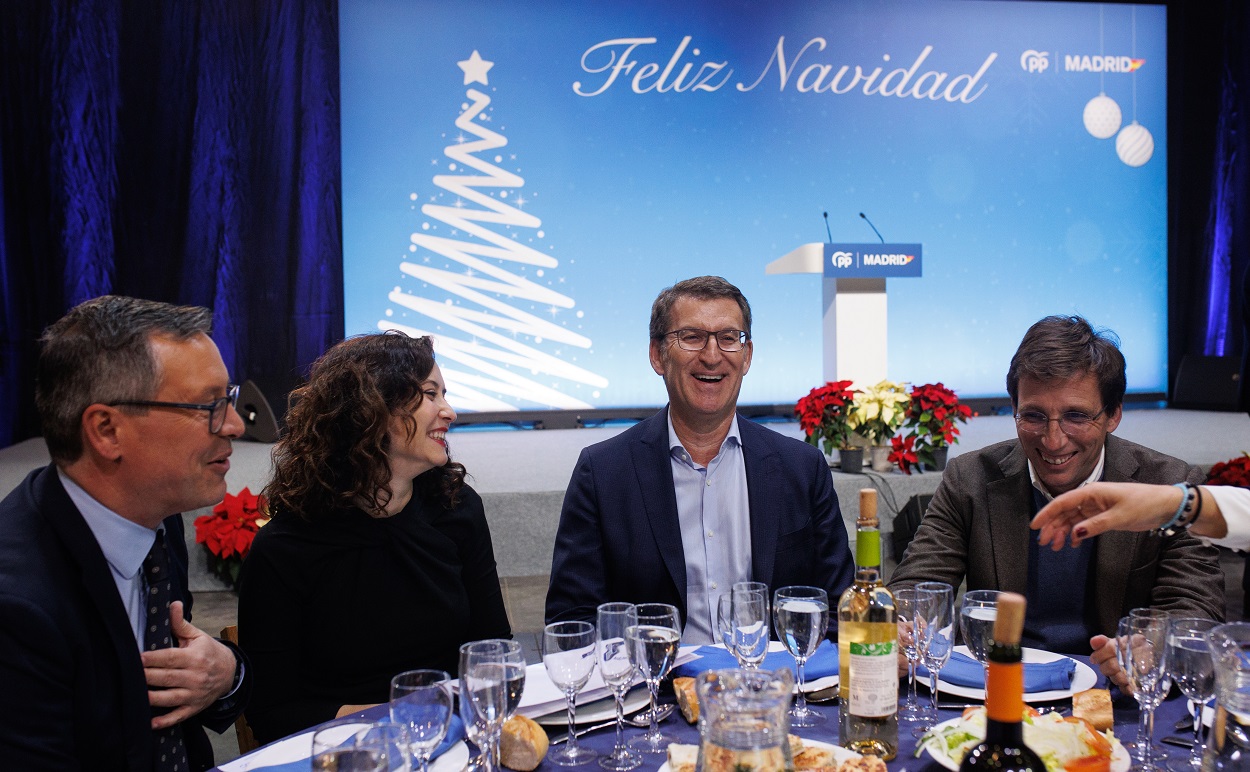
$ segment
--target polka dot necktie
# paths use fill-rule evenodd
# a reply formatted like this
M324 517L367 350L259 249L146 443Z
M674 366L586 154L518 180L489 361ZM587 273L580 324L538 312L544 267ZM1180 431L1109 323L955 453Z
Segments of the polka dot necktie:
M156 535L155 541L143 563L143 572L148 587L145 600L146 616L144 648L149 651L176 646L172 632L169 607L173 599L171 570L163 530L159 530ZM154 731L155 748L154 763L154 772L184 772L189 769L182 733L182 726L178 724L166 729ZM166 713L169 709L153 708L154 716Z

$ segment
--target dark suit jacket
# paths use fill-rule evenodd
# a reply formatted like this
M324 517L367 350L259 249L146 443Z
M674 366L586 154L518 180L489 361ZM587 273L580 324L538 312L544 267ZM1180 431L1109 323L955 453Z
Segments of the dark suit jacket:
M595 620L597 605L610 601L670 603L679 609L684 623L686 612L686 570L670 460L666 409L615 437L583 449L566 492L554 549L552 570L546 602L547 622L568 619ZM815 585L826 589L833 605L854 578L854 565L827 462L816 448L740 418L738 423L747 478L752 542L752 580L768 583L770 590L789 585Z
M1026 594L1029 540L1038 537L1028 526L1033 514L1032 487L1025 454L1017 440L1010 440L952 459L917 531L888 585L892 590L924 581L946 581L957 588L966 575L968 589L995 589ZM1099 535L1088 581L1093 583L1095 630L1113 636L1120 618L1136 607L1153 607L1222 620L1224 615L1223 575L1218 562L1218 551L1183 532L1169 538L1150 533L1111 532ZM1183 481L1201 482L1201 473L1177 459L1108 434L1103 479L1114 482L1172 483ZM1075 592L1086 588L1059 588Z
M52 465L31 473L0 505L0 758L5 768L29 770L152 770L153 764L152 712L136 640L106 561L92 533L61 484ZM202 725L221 732L233 722L247 698L248 678L227 710L210 709L182 724L192 770L213 766L212 750ZM187 589L187 556L180 514L166 520L175 583L174 594L190 610L191 597Z

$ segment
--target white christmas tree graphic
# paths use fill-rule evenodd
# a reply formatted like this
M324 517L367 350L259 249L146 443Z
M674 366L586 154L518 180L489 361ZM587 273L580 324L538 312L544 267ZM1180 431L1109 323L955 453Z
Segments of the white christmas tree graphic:
M545 239L540 218L522 210L530 202L517 192L526 180L499 165L516 159L496 152L508 145L506 137L483 126L492 120L491 98L472 84L488 85L487 73L494 65L474 50L469 59L457 63L463 71L466 101L454 124L459 132L444 150L447 174L435 174L431 182L441 191L421 207L421 232L412 234L408 258L399 265L406 282L387 294L391 305L378 328L435 337L435 348L453 406L460 410L499 411L540 408L585 409L608 380L576 364L579 351L590 351L592 340L576 331L581 314L572 299L552 288L565 280L554 273L560 262L530 245Z

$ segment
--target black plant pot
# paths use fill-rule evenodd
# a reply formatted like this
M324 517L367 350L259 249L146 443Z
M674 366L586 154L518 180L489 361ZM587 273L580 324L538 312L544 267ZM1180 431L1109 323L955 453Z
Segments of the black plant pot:
M862 473L864 458L864 448L839 449L839 461L840 469L843 473L858 474Z

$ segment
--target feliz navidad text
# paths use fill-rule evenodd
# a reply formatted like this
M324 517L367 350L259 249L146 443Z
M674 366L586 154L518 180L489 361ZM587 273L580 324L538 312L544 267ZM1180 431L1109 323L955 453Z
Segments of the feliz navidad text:
M728 61L699 61L701 49L689 47L693 37L685 36L664 62L654 37L622 38L602 41L587 48L579 61L584 72L598 77L593 81L574 81L572 90L580 96L595 97L613 88L627 88L636 94L657 93L716 92L730 85L741 93L776 84L778 91L840 95L859 90L863 95L967 103L977 100L987 87L980 81L998 56L991 51L974 73L952 73L924 67L934 47L927 44L908 67L887 68L834 63L818 58L828 45L826 38L814 37L800 48L787 50L785 37L780 37L765 67L751 80L733 78L735 71ZM891 58L888 53L881 58L888 64Z

